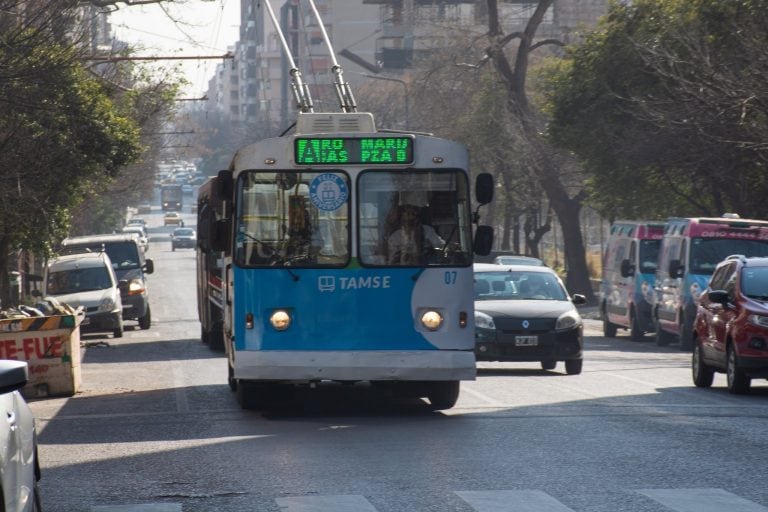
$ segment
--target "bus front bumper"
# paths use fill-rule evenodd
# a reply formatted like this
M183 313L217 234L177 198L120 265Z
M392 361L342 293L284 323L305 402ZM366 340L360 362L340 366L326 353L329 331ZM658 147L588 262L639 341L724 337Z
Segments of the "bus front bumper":
M333 380L338 381L442 381L475 380L476 376L475 356L472 350L467 351L358 351L354 352L318 351L309 352L297 351L239 351L234 354L234 378L242 380L303 381Z

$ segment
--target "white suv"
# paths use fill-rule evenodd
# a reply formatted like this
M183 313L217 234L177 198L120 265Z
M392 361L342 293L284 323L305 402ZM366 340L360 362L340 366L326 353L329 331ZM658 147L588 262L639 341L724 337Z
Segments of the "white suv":
M60 256L49 263L45 273L45 291L48 296L55 297L58 301L69 305L74 308L83 307L86 316L80 326L82 331L111 331L115 338L123 337L123 328L122 305L117 278L110 259L106 252L94 252Z

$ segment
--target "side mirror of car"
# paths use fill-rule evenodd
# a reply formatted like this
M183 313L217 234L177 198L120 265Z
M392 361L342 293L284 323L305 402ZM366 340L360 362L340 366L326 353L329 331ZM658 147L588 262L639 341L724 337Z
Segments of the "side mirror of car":
M222 252L227 251L228 239L228 231L229 224L224 218L210 223L210 232L208 238L210 244L210 248L215 251Z
M222 170L218 172L215 184L217 197L222 201L229 200L233 191L233 173L229 170Z
M485 256L489 254L492 248L494 235L492 226L483 225L485 226L477 226L475 232L473 247L474 253L481 256Z
M145 273L150 274L154 273L154 267L153 260L149 259L145 259L144 269Z
M488 173L481 173L476 176L475 193L476 200L479 205L484 205L489 203L493 200L494 185L493 176Z
M712 290L707 293L707 295L710 301L716 303L720 304L727 307L729 300L727 291L721 290Z
M571 300L574 305L583 305L587 303L586 296L582 294L574 294L571 296Z
M630 277L635 275L635 266L631 263L629 259L622 259L620 267L620 272L622 277Z
M678 278L683 276L684 272L684 266L680 260L676 259L670 261L668 271L670 278Z
M127 293L127 292L129 288L129 284L128 280L123 279L118 281L118 289L119 289L121 293Z

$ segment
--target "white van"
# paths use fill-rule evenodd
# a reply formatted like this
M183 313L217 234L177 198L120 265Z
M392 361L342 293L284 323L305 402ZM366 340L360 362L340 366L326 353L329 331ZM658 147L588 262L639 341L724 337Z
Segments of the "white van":
M151 312L146 275L154 272L153 260L145 257L144 251L140 247L136 235L129 233L91 235L65 238L61 243L60 254L69 254L95 252L106 252L110 258L119 282L126 281L125 286L120 286L124 320L137 320L140 328L144 330L149 329L151 325Z
M632 341L641 341L645 333L654 331L654 325L651 305L659 252L664 233L664 222L624 220L612 224L602 263L601 298L600 310L603 323L603 329L605 337L615 337L618 328L629 329Z
M44 279L46 295L56 298L60 302L75 308L82 307L86 315L80 326L81 331L110 331L116 339L123 336L122 304L116 275L108 255L103 251L99 252L64 255L52 260L47 266Z

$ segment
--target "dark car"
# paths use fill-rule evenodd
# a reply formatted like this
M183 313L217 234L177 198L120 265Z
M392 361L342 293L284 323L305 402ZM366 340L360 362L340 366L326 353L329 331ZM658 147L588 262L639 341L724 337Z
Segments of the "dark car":
M725 373L728 391L735 394L749 393L752 378L768 378L768 258L733 255L717 265L707 288L700 296L694 326L694 341L692 361L692 374L694 384L699 387L711 387L715 372Z
M153 260L145 257L135 234L126 233L71 237L63 240L60 254L67 254L104 251L108 254L116 274L119 280L124 320L137 320L141 329L149 329L151 325L151 313L146 275L154 272Z
M575 305L587 303L585 297L579 294L569 295L557 274L550 267L529 265L504 265L475 263L474 268L475 294L476 360L484 361L540 362L543 370L555 369L558 361L564 361L567 374L581 374L583 359L583 321Z
M190 228L176 228L171 235L172 247L172 251L174 251L178 248L189 248L194 249L196 246L196 231Z

